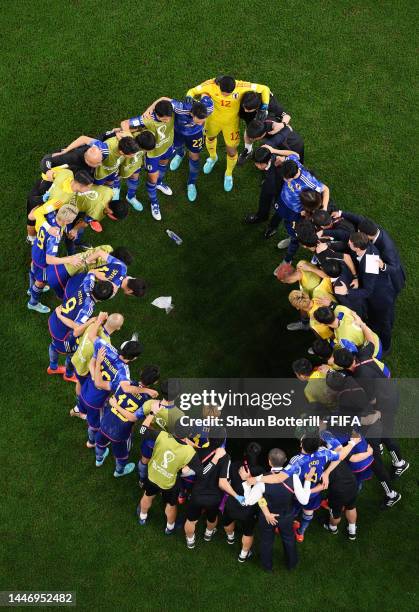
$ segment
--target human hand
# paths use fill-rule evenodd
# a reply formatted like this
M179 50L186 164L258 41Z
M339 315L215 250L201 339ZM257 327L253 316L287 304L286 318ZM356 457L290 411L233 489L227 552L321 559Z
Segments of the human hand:
M342 211L340 210L336 211L334 211L331 213L331 217L337 219L335 218L340 218L342 215Z
M53 226L55 227L51 227L48 229L48 233L53 236L58 237L60 234L60 228Z
M343 283L334 287L334 291L335 295L347 295L348 291L348 290L347 286Z
M226 451L225 448L219 447L218 447L215 452L213 457L219 459L226 455Z
M236 495L235 498L243 507L245 504L245 497L241 495Z
M274 526L278 524L278 522L276 518L277 516L278 518L279 514L274 514L270 512L265 512L264 515L266 520L270 525Z
M239 474L240 478L244 481L249 479L250 477L250 472L243 466L241 466L239 470Z
M82 264L83 262L83 257L79 254L75 254L70 256L69 257L69 261L70 265L78 266Z
M352 282L350 283L350 287L356 289L360 288L359 287L359 280L357 278L353 278Z

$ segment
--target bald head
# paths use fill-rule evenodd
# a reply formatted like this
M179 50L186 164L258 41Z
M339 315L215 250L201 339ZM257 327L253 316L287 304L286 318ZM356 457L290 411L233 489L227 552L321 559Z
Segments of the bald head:
M87 165L94 168L99 166L102 162L103 157L100 148L95 145L88 148L84 154L84 158Z
M122 326L124 322L124 318L122 314L116 313L112 313L114 314L109 315L106 321L105 326L108 332L111 333L115 331L118 331Z

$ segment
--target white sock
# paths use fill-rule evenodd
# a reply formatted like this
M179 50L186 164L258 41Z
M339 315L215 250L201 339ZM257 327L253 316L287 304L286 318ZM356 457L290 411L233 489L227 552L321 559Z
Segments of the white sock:
M356 534L356 523L348 523L348 530L349 534L353 534L352 535Z
M227 534L227 538L230 539L234 539L235 535L235 534L234 530L231 534Z
M392 462L393 466L397 468L401 467L405 465L405 461L403 460L399 460L401 461L394 461Z
M205 534L210 536L211 535L213 534L214 530L215 529L209 530L211 529L206 528Z
M146 520L148 515L148 513L146 513L140 512L140 519L142 520Z
M251 143L245 143L245 150L249 153L251 152L253 148L253 144Z
M186 536L186 539L188 543L193 543L195 538L195 535L194 535L190 537Z
M329 528L331 531L335 531L337 530L337 526L335 526L329 523Z
M32 236L28 235L27 238L31 243L34 243L36 239L36 236Z
M240 555L242 558L246 557L249 551L242 548L241 553L240 551Z
M166 527L167 529L171 530L175 527L175 523L174 522L172 523L167 522Z

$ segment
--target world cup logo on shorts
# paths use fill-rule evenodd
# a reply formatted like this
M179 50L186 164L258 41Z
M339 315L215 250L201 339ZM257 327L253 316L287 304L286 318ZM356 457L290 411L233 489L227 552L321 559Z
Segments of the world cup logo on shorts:
M173 461L175 459L175 455L172 451L168 450L164 452L162 464L161 464L163 468L167 468L169 463Z

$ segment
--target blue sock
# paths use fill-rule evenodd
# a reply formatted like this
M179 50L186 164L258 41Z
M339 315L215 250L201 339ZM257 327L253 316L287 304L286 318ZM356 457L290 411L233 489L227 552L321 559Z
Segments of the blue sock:
M164 164L159 163L159 175L158 182L159 184L164 183L164 178L166 174L169 164L162 165Z
M183 158L185 154L185 150L184 147L181 147L175 150L175 155L179 155L178 156Z
M300 527L298 530L299 535L300 534L304 534L305 531L309 525L313 518L313 514L310 515L303 512Z
M65 374L67 377L71 377L72 376L74 372L74 368L72 363L71 361L72 355L68 355L66 358L65 363L66 369Z
M97 461L102 461L104 453L105 453L106 449L106 447L101 447L97 445L96 444L95 451L95 456Z
M198 173L199 175L200 160L195 160L189 159L189 169L188 184L195 184L197 179Z
M54 370L56 370L58 366L58 363L59 355L51 343L49 346L49 350L50 368Z
M147 181L146 186L147 191L151 204L157 204L158 206L158 200L157 195L156 184L149 181Z
M29 290L31 289L35 281L35 278L33 273L31 269L30 268L29 275Z
M122 460L120 459L116 459L116 471L119 473L123 473L125 467L127 463L127 459Z
M139 177L135 178L130 177L127 181L127 185L128 189L127 196L129 198L133 198L136 194L139 182Z
M112 186L115 189L120 189L121 185L121 182L119 176L114 179Z
M30 289L31 295L29 302L31 305L35 305L39 303L39 299L41 294L42 294L42 288L38 287L34 282Z
M91 444L95 443L96 430L88 426L87 432L88 434L88 439Z
M148 465L141 462L141 459L138 463L138 473L141 480L145 480L147 476L148 469Z

